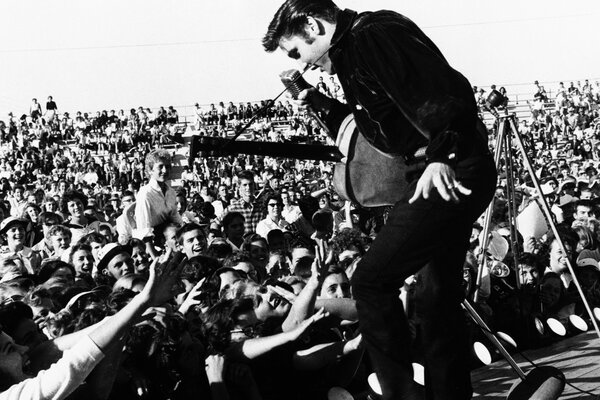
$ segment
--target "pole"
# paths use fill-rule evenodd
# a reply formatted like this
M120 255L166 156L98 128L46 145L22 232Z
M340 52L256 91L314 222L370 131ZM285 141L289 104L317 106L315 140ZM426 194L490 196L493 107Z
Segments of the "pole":
M521 137L516 127L514 114L506 116L501 116L500 118L509 121L509 126L513 133L519 150L522 155L524 164L527 169L535 188L539 194L539 202L550 226L563 253L568 254L562 240L560 237L552 216L552 214L545 198L528 156ZM567 265L580 296L597 334L600 339L600 330L594 315L580 285L570 261L567 256Z

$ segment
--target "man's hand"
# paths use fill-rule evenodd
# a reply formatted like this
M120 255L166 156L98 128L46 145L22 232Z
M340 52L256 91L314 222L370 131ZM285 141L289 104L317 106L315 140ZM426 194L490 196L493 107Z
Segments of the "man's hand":
M456 180L454 170L448 165L443 163L435 162L428 165L419 180L413 197L409 200L409 204L411 204L421 197L424 199L428 199L433 188L435 188L443 199L447 201L459 202L458 193L465 195L470 195L472 191L464 187L460 182Z
M292 100L299 108L300 110L317 111L324 113L326 115L329 111L331 107L332 100L317 90L316 88L312 87L312 88L303 90L299 94L297 99Z

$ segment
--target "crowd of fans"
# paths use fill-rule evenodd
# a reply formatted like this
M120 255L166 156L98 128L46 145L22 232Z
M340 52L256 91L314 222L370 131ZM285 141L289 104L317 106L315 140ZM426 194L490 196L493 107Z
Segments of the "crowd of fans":
M352 393L369 393L368 376L372 371L362 345L350 280L355 267L386 218L386 208L365 209L341 200L332 187L332 163L245 155L195 159L171 188L169 183L175 157L165 148L177 142L182 125L174 107L114 112L61 114L50 96L44 111L35 98L28 114L1 122L2 153L0 159L0 235L3 241L0 257L0 398L128 398L161 399L195 398L236 399L324 398L331 387L342 387ZM588 319L567 264L568 259L591 307L600 307L600 182L598 162L600 85L560 85L553 100L538 83L529 119L520 119L518 126L543 189L539 194L517 153L511 170L502 161L492 217L490 246L482 250L481 224L475 224L464 270L464 292L491 328L511 334L521 350L546 345L561 338L546 322L550 319L561 321L568 336L580 332L569 322L573 315ZM267 102L211 107L205 113L197 106L194 134L226 136L228 130L257 117L251 131L255 139L296 142L302 137L325 142L323 131L288 104ZM542 194L549 202L568 254L564 254L549 230L514 229L508 221L509 208L518 214L532 209ZM407 314L412 317L419 275L409 278L400 294ZM342 99L338 84L319 81L319 90ZM473 88L483 113L489 111L482 91ZM417 363L421 344L414 328L414 356ZM472 323L472 339L486 342L479 329ZM507 191L514 186L518 204L508 203ZM481 285L476 285L480 258L483 262ZM490 130L490 147L495 149L495 129ZM511 108L504 102L497 111Z

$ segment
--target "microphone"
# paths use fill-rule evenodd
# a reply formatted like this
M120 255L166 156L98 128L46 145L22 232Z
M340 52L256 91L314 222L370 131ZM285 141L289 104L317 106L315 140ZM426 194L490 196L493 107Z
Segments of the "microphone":
M297 99L301 91L308 89L313 87L303 78L301 72L295 69L284 71L280 74L280 78L287 90L291 95L293 99ZM325 124L315 111L309 108L307 110L309 114L318 124L325 133L329 134L329 130Z

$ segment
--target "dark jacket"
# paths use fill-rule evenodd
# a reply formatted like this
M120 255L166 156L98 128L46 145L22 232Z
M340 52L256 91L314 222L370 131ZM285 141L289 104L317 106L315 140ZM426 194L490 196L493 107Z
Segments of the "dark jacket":
M326 119L326 123L336 132L346 116L352 111L359 129L371 144L386 153L410 156L419 148L426 146L428 162L437 161L451 164L472 154L476 144L478 151L487 151L484 129L477 115L477 108L470 84L466 78L450 66L434 43L409 19L393 11L381 11L358 14L350 10L343 10L339 14L329 54L347 99L347 105L336 102Z

